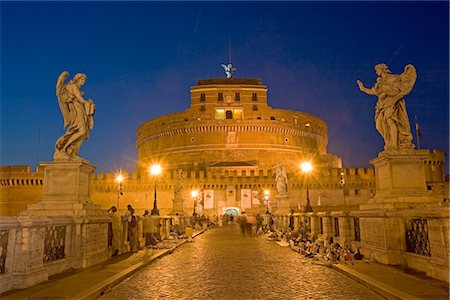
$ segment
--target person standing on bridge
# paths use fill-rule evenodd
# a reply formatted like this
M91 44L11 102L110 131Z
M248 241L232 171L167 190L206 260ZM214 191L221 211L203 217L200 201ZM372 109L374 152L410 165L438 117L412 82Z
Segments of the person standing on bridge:
M247 219L245 211L244 213L243 211L238 221L240 227L241 233L244 237L246 235L247 225Z
M122 230L121 217L118 211L117 210L116 206L112 206L108 211L112 224L112 248L113 254L111 255L115 256L120 255L122 251L123 239Z

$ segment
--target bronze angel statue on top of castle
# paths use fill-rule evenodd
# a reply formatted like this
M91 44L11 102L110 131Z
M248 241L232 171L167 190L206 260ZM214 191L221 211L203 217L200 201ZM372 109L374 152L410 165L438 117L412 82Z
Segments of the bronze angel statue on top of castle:
M78 154L80 148L83 141L88 139L90 130L93 128L94 122L93 117L95 109L95 103L90 99L84 100L81 88L86 82L87 76L81 73L76 74L73 79L66 83L69 73L65 70L58 78L56 86L56 93L59 105L63 116L65 133L57 140L55 145L54 160L59 161L65 160L74 161L81 160Z

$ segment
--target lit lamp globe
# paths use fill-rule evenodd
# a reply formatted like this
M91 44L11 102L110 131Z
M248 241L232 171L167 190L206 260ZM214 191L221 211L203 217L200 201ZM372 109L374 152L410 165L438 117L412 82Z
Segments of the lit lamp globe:
M311 163L309 162L304 162L300 164L300 166L301 170L305 173L307 173L311 172L313 168Z
M153 176L156 176L160 174L162 169L160 165L154 164L156 165L152 165L149 170L150 170L150 174Z
M122 183L124 180L124 179L123 175L119 173L115 178L118 184L117 205L117 210L119 209L120 201L120 197L122 194Z

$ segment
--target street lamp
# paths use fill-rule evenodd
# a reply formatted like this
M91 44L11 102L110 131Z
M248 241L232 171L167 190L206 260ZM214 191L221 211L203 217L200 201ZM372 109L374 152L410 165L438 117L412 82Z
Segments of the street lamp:
M310 203L309 192L309 188L308 184L309 174L312 170L313 168L311 163L309 162L304 162L300 164L300 167L303 172L306 176L306 201L305 212L312 212L313 210Z
M345 195L345 175L344 168L341 168L341 171L340 176L341 174L340 180L340 184L341 188L343 191L343 197L344 207L344 211L348 210L347 209Z
M196 214L197 198L199 194L198 190L195 190L191 191L191 197L192 197L194 201L193 208L193 216L197 215Z
M264 199L266 203L266 214L270 214L269 209L269 201L270 191L268 190L264 190Z
M151 212L151 215L159 215L159 210L157 207L157 191L156 182L157 176L161 174L161 166L156 164L155 164L151 166L149 170L150 174L154 177L154 199L153 208Z
M121 173L116 176L116 181L118 182L118 186L117 203L117 209L119 209L120 200L120 196L123 195L122 189L123 189L122 183L124 179L124 178Z

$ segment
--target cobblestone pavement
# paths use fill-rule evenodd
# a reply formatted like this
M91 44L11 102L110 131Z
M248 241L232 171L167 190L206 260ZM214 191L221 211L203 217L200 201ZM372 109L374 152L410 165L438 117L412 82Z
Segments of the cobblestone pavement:
M222 228L212 229L195 238L193 242L185 244L176 250L170 255L161 258L112 289L100 299L255 299L382 299L379 295L332 269L328 267L317 265L286 247L281 247L273 242L266 240L264 236L254 237L241 237L238 225L229 225Z

